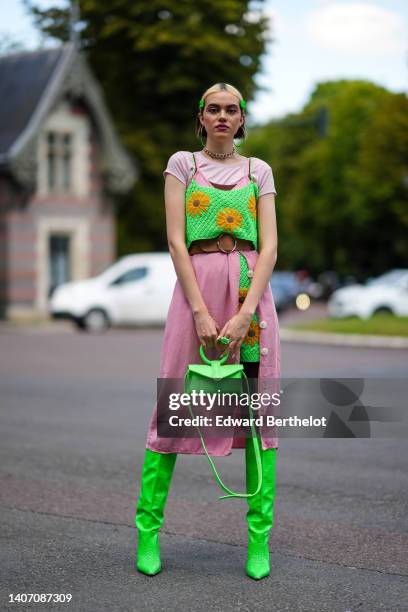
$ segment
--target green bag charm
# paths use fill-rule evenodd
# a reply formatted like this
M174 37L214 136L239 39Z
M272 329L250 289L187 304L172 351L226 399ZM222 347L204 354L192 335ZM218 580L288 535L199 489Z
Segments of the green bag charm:
M220 359L212 360L208 359L204 352L204 347L200 345L200 355L205 365L199 364L188 364L184 379L184 393L191 394L192 391L203 391L206 393L217 393L223 380L228 382L228 392L231 392L231 386L237 394L241 394L244 386L250 398L249 383L242 364L232 364L224 365L228 358L229 352L223 355ZM202 446L206 454L215 477L221 488L229 494L219 497L220 500L232 497L248 498L254 496L260 491L262 484L262 468L258 438L252 421L250 421L252 436L257 467L258 479L258 485L256 491L252 493L237 493L228 488L222 481L208 452L199 427L197 426ZM221 336L220 341L223 344L229 344L229 339ZM251 403L249 403L249 417L253 418ZM188 408L192 417L195 418L190 404Z

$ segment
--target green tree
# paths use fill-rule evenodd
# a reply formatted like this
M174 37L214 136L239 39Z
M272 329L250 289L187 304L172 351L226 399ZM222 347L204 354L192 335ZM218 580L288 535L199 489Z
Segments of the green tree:
M216 82L230 82L240 89L246 99L251 100L255 92L254 75L260 70L260 59L268 39L268 19L247 0L205 0L195 3L190 0L153 0L146 2L139 0L80 0L81 45L104 91L121 139L140 164L141 175L131 194L120 199L118 206L119 253L166 248L162 174L169 156L178 150L196 150L197 142L194 132L194 121L202 91ZM45 34L64 41L69 38L70 3L64 8L52 7L44 10L30 0L26 2L37 26ZM262 7L263 2L258 2L255 6Z
M408 251L406 236L408 217L408 167L408 101L405 94L395 94L367 81L351 81L342 80L318 84L301 112L252 131L245 149L249 154L261 157L271 164L277 179L277 210L279 237L279 268L307 268L316 273L326 269L334 269L343 274L356 274L359 278L377 274L391 267L406 266ZM326 135L322 138L312 120L317 117L320 107L328 110L328 123Z
M350 195L350 206L359 211L358 228L363 237L358 254L358 262L373 273L384 271L392 267L406 267L408 259L408 102L406 94L393 94L387 93L373 111L369 121L361 128L359 153L355 168L349 174L354 188Z

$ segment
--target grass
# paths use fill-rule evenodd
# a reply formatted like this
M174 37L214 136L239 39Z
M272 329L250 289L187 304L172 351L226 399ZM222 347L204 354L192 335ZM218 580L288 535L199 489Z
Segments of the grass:
M398 317L391 314L377 314L367 320L362 320L356 317L352 317L345 319L321 319L298 324L292 324L285 327L292 329L308 331L318 331L331 333L375 335L386 336L408 336L408 317Z

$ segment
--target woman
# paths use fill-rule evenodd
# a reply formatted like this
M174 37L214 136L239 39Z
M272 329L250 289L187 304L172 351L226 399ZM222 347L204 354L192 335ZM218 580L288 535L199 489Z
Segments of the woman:
M274 198L276 194L272 172L269 165L260 159L243 157L236 152L233 139L245 137L245 103L240 92L230 84L218 83L207 90L200 101L196 124L197 135L207 139L203 150L195 153L180 151L171 156L165 171L165 202L168 246L178 278L168 313L161 354L160 378L182 379L189 363L200 363L199 350L200 345L219 354L225 350L219 341L222 336L229 338L230 359L236 363L243 363L247 376L256 381L258 391L266 391L268 380L277 380L280 375L280 350L278 322L269 281L277 258L277 236ZM157 436L157 403L149 428L135 523L138 530L137 570L152 576L161 571L159 533L164 519L164 510L177 454L203 454L200 438L171 438ZM264 484L258 494L248 499L248 551L246 574L252 578L259 579L269 575L269 532L272 526L275 479L275 462L278 443L275 433L268 437L263 430L259 433ZM245 448L247 492L255 492L257 485L257 473L252 439L241 437L210 438L206 443L209 454L223 456L231 454L231 448Z

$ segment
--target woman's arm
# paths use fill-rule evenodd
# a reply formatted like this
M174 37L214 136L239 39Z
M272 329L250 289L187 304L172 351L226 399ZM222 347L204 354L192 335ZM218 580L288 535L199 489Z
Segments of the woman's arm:
M165 200L167 238L170 253L178 279L194 316L197 334L203 346L213 346L218 333L218 326L209 313L200 291L185 241L185 185L173 175L166 174L164 195Z
M275 196L272 192L259 197L257 206L258 214L258 225L259 253L251 283L244 302L238 313L228 321L220 332L219 337L225 335L231 339L228 349L234 358L239 351L247 332L251 319L264 292L270 280L277 258L277 244L278 246L275 205Z

